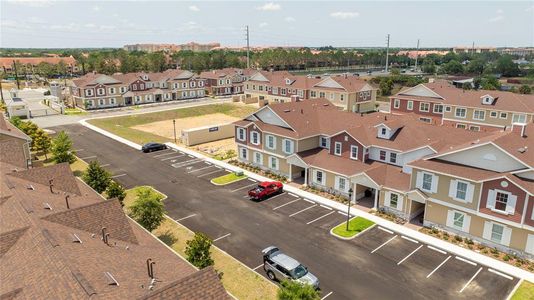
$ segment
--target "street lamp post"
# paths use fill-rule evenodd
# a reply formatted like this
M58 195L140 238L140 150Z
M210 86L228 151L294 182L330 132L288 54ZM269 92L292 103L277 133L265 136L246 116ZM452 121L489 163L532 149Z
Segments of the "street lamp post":
M175 123L176 125L176 121L174 118L173 120L174 136L174 141L176 145L177 142L176 131L176 127Z
M349 193L348 209L347 214L346 229L348 232L349 228L350 212L351 202L352 198L353 190L352 188L349 188L348 195Z

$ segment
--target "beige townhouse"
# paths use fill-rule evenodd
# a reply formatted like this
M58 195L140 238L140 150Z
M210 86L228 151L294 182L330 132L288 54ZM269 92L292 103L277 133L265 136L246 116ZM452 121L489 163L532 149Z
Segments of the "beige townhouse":
M436 82L421 84L415 87L403 90L390 98L390 111L394 114L401 114L414 113L419 115L421 120L435 124L451 125L463 129L474 131L497 131L510 128L514 124L526 124L534 122L534 95L525 95L500 91L476 90L465 90L458 88L446 81L436 81Z
M348 111L357 112L367 112L376 110L376 98L377 90L368 83L356 76L345 74L334 76L319 77L296 75L292 75L287 72L270 72L260 71L251 76L249 80L245 82L245 97L257 97L261 105L272 103L281 103L289 101L293 98L305 99L326 98L334 105Z
M225 69L220 69L203 72L198 76L206 81L206 90L208 94L215 96L220 96L242 94L244 91L243 83L250 78L251 75L258 72L252 69L224 68Z

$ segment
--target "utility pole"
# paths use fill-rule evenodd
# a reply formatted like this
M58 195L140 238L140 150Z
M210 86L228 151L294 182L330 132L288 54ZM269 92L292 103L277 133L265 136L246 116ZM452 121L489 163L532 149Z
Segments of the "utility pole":
M250 40L249 31L249 27L250 26L246 25L246 32L247 50L247 69L251 68L250 67Z
M17 84L17 89L20 90L20 85L18 75L16 64L15 60L13 60L13 67L15 72L15 76Z
M419 45L420 41L418 38L417 45L416 55L415 62L415 66L414 70L417 72L418 61L418 57Z
M390 38L390 34L387 34L387 41L386 58L386 63L385 70L386 74L388 72L389 52Z

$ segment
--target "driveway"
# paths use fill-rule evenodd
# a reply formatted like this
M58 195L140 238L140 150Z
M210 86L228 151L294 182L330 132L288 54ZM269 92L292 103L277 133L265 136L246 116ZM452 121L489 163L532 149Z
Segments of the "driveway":
M151 185L169 196L165 203L168 215L192 230L204 232L214 240L215 245L226 251L263 276L261 250L271 245L279 246L284 252L308 266L310 271L320 278L323 296L333 299L505 299L519 279L495 272L486 266L476 265L469 261L405 238L401 234L375 227L351 241L340 240L328 234L331 228L345 219L344 213L317 204L310 200L286 193L261 202L250 201L245 196L248 189L257 183L247 179L224 186L213 186L209 180L224 174L228 171L178 151L168 150L145 154L123 144L92 131L80 125L71 125L53 129L69 132L79 156L98 160L115 175L116 180L128 187L139 185Z

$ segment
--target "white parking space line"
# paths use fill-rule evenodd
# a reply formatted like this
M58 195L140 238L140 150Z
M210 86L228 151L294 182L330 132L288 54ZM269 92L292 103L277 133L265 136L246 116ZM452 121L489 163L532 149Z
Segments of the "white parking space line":
M311 203L316 203L314 201L304 198L302 198L303 200L308 202Z
M159 160L164 161L172 159L179 158L180 158L186 155L183 154L181 155L180 155L168 157L161 159Z
M332 208L321 204L320 206L323 208L327 209L328 210L334 210Z
M249 178L247 179L252 182L258 182L256 180Z
M202 174L196 177L198 177L198 178L209 175L222 171L219 169L217 170L203 174Z
M195 157L191 155L187 155L191 158L193 158Z
M256 267L251 270L254 270L255 271L261 267L265 265L263 264L261 264Z
M471 264L471 265L476 266L477 264L473 262L458 256L454 257L458 260L462 261L466 263Z
M301 210L290 215L288 216L291 217L292 217L300 213L312 208L317 206L317 204L315 204L313 205L308 207Z
M436 251L443 254L446 254L446 252L440 249L434 247L430 245L427 245L428 248L432 250Z
M334 211L330 211L330 212L315 219L311 221L306 223L308 225L317 221L325 217L334 213Z
M489 271L497 275L501 276L510 280L513 280L513 277L510 276L502 273L493 269L489 268L488 267L488 271Z
M338 213L344 216L348 215L347 214L346 212L338 211L337 210Z
M378 230L379 229L388 233L393 234L393 231L386 229L380 226L378 226Z
M202 159L192 159L182 162L178 162L171 165L172 167L177 168L183 167L197 163L202 161Z
M414 250L400 261L396 264L399 265L411 256L421 248L424 246L422 245L419 246L419 247Z
M292 193L288 193L289 195L293 197L298 198L299 196Z
M232 192L234 192L248 188L249 188L256 185L256 183L252 184L238 188L231 191Z
M387 244L394 239L398 237L398 235L396 235L394 236L376 248L372 251L370 252L373 253L375 252Z
M405 236L401 236L401 238L402 238L409 241L417 244L419 243L418 241L411 238Z
M101 167L106 167L111 165L109 164L105 164L101 165Z
M169 151L171 152L165 152L167 153L159 154L152 157L156 158L164 156L176 154L177 152L173 150Z
M196 216L196 214L193 214L189 215L185 217L181 218L175 221L177 221L178 222L192 217Z
M98 156L94 155L93 156L89 156L81 158L83 160L95 158Z
M271 200L284 195L286 195L288 194L284 192L284 193L279 194L269 198L269 200Z
M229 234L224 235L213 240L213 242L215 242L222 239L227 237L231 235L231 233L227 233Z
M128 175L125 173L121 174L119 174L117 175L111 176L111 178L115 178L122 177Z
M467 287L475 278L482 270L484 268L480 267L478 270L471 278L462 288L459 292L460 293L462 293Z
M207 169L211 168L213 166L209 165L211 166L207 166L202 168L196 169L188 172L186 173L191 173Z
M297 199L295 200L294 200L284 204L277 207L273 208L273 210L276 210L285 206L291 204L300 200L301 199Z
M449 256L439 265L431 272L425 277L428 278L443 265L453 256Z
M320 299L321 300L325 299L334 293L332 291L330 292Z

